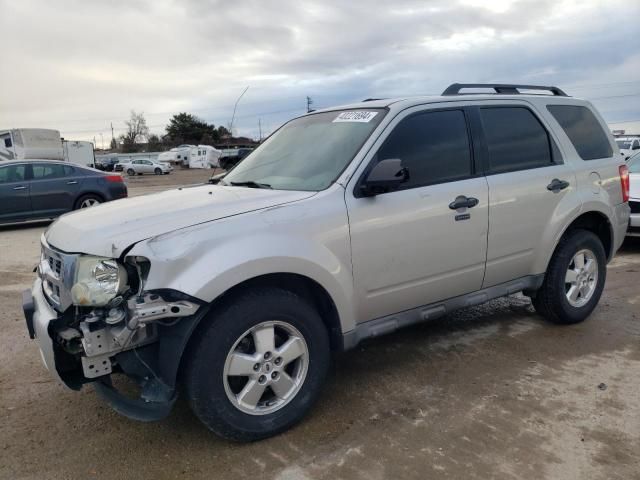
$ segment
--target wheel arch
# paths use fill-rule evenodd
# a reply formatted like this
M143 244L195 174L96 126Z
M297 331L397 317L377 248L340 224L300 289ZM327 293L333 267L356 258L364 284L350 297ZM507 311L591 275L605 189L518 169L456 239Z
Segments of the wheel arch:
M555 242L554 248L550 255L547 256L545 264L545 272L562 238L572 231L578 229L583 229L593 232L601 241L607 255L607 262L610 261L614 253L614 232L613 227L609 218L605 213L599 210L584 211L577 215L558 236Z
M210 312L214 312L217 307L224 302L229 301L244 291L268 286L281 288L292 292L306 299L317 309L320 315L329 335L330 344L332 351L340 351L344 349L342 332L339 314L335 304L329 292L317 282L309 277L295 273L281 272L259 275L240 282L230 287L211 302L203 306L205 310L203 314L199 315L184 334L182 344L172 343L169 351L159 351L159 356L173 357L176 361L163 363L165 367L160 373L168 384L173 385L178 383L188 362L190 350L200 336L199 332L206 327L207 319Z

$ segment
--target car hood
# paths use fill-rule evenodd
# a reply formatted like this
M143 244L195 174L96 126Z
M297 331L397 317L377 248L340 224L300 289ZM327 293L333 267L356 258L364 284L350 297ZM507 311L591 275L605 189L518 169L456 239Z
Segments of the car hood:
M115 201L63 215L46 231L45 237L48 244L67 253L83 253L108 257L119 257L129 246L142 240L183 228L231 216L267 208L301 200L313 196L316 192L289 191L206 185L178 189Z

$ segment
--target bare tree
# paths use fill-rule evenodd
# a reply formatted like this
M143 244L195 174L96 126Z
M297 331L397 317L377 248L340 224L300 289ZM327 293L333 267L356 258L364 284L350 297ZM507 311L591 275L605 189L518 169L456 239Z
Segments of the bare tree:
M125 122L127 126L127 132L121 136L123 152L135 152L138 148L138 141L145 139L149 134L149 129L146 123L146 120L143 113L136 113L133 109L131 112L130 120Z

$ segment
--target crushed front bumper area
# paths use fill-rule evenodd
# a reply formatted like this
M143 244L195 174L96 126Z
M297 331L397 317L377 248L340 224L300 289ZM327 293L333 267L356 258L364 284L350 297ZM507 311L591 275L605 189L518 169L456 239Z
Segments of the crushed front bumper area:
M30 338L37 340L43 362L46 367L58 381L65 383L56 368L54 348L53 342L48 330L49 324L58 318L57 312L52 308L46 300L42 291L42 282L39 277L34 283L32 289L23 291L22 297L23 303L23 310L25 317Z
M180 318L167 324L158 322L153 325L153 342L140 338L140 343L127 349L106 348L108 340L114 346L116 341L109 331L92 327L92 332L74 325L82 337L73 339L82 348L75 354L68 349L68 333L73 313L67 312L63 315L56 311L47 301L42 288L42 280L37 278L32 289L23 291L23 310L29 335L37 341L44 364L56 379L71 389L78 390L86 383L93 383L99 396L117 412L130 418L142 421L160 420L169 414L176 399L176 390L175 386L180 359L193 329L204 313L204 308L197 314ZM123 374L137 383L139 395L136 399L119 391L112 382L112 374ZM155 302L153 309L140 310L146 319L151 319L157 307ZM102 374L98 370L98 362L105 367ZM150 329L148 324L144 329Z

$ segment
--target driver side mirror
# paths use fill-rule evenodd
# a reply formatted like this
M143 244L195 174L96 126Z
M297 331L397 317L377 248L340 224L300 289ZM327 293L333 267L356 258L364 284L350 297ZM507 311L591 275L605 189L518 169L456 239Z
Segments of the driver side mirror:
M406 182L410 178L408 169L402 166L402 159L386 159L379 162L373 167L360 187L362 196L374 196L380 194L389 192L398 189L401 184Z

